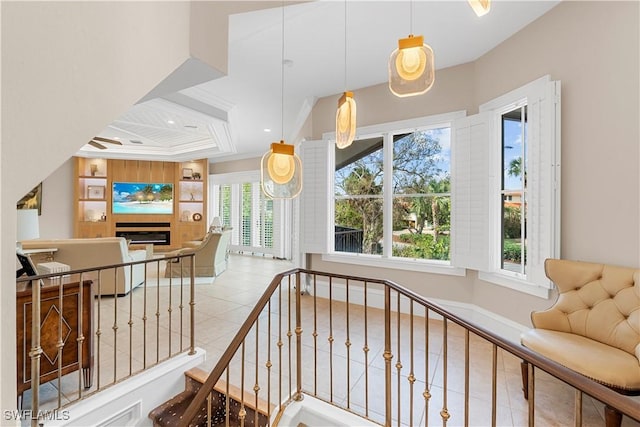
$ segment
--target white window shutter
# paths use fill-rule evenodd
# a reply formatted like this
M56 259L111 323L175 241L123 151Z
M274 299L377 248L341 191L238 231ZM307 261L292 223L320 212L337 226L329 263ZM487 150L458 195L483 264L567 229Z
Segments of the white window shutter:
M560 134L560 81L550 81L532 88L527 96L528 112L528 127L527 168L528 172L527 183L527 224L528 240L527 267L527 281L540 285L549 285L544 268L545 258L559 257L560 225Z
M328 220L330 216L329 207L329 198L330 192L329 188L330 178L328 167L329 150L333 145L326 141L302 141L299 151L303 168L303 187L301 195L301 216L300 220L301 252L306 253L328 253L329 230L333 229Z
M452 214L451 241L452 265L482 271L488 271L490 267L490 196L491 177L489 160L491 116L489 112L476 115L455 120L453 125L452 152Z

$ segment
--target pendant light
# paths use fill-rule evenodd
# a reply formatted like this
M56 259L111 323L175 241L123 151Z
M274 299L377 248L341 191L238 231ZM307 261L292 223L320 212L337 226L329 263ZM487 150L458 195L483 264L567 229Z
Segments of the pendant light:
M490 10L491 3L490 0L468 0L468 2L478 17L480 17L488 13Z
M356 130L356 105L352 92L346 90L347 84L347 2L345 0L344 5L344 41L345 45L344 52L344 83L345 91L338 101L338 106L336 116L336 145L340 150L351 145L355 138Z
M266 196L273 199L289 199L297 197L300 193L302 189L302 165L299 157L295 154L293 145L286 144L284 140L284 30L284 2L282 5L282 37L281 60L281 125L282 139L278 142L272 143L269 151L263 155L261 162L261 187Z
M389 87L392 93L399 97L403 97L419 95L427 92L433 85L435 78L434 54L430 45L424 44L424 39L422 35L415 36L412 34L413 8L413 2L410 2L410 33L407 38L399 39L398 44L398 49L394 50L391 55L389 61Z

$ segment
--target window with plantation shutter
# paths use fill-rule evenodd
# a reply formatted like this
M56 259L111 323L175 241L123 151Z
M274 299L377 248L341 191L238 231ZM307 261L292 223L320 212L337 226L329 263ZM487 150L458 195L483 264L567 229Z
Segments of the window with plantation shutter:
M489 153L490 149L489 140L491 120L490 114L480 114L455 120L453 125L452 158L452 222L451 240L452 264L456 266L478 270L488 271L490 267L490 254L486 247L489 237L488 221L489 217L491 172L489 162L490 158Z
M358 128L353 150L333 151L332 133L323 134L324 141L306 141L301 148L304 171L304 188L301 201L301 253L322 253L326 261L449 274L464 275L466 269L478 270L480 279L543 297L547 297L550 286L544 272L544 260L560 256L560 83L546 76L480 106L478 114L469 116L464 111ZM414 159L419 159L421 167L431 162L441 173L415 172ZM426 155L411 153L431 140L438 141ZM450 145L450 179L443 166ZM355 222L364 216L378 220L360 224ZM426 242L421 253L413 249L416 243ZM444 130L450 131L450 138L435 137ZM411 230L413 235L404 236L403 230ZM342 236L357 236L350 240Z
M231 226L231 189L230 185L219 186L219 201L220 211L219 215L223 226Z
M259 200L260 206L259 210L260 216L259 220L260 224L259 231L260 229L259 245L265 248L273 249L274 245L273 239L274 237L274 217L273 200L266 197L261 190L259 193Z
M300 231L301 242L300 251L304 253L326 253L328 249L328 233L330 225L329 220L330 215L329 210L330 178L328 167L330 149L334 145L321 140L319 141L302 141L299 151L303 167L303 190L301 194Z
M465 257L465 242L472 248L479 238L486 241L488 260L477 257L479 274L481 279L541 296L547 296L550 285L544 271L544 262L546 258L560 257L560 82L551 80L546 76L482 105L479 114L465 119L473 122L486 123L486 133L488 140L487 152L488 157L486 174L488 209L485 219L487 236L480 236L472 231L458 230L464 232L456 241L456 254L460 254L460 262L470 266ZM465 196L464 189L453 197L460 197L463 203L469 203L474 198ZM471 149L467 155L475 156ZM480 267L486 260L489 265Z

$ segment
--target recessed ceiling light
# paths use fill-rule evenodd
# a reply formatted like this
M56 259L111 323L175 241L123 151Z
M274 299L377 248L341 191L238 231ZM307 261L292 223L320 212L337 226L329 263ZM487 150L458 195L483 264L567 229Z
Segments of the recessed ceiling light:
M134 139L130 140L131 143L136 144L143 144L143 142L139 140L132 140Z
M271 132L271 129L269 128L264 128L264 132Z
M121 139L117 136L115 136L113 137L111 138L117 140Z
M172 120L168 120L167 123L169 124L173 124L176 123Z
M196 125L184 125L184 128L196 129L199 127Z

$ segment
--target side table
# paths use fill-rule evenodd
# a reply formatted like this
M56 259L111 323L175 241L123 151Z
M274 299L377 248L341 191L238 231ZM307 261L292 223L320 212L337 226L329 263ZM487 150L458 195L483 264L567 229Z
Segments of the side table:
M40 384L57 379L59 370L58 347L60 327L62 326L62 368L60 376L82 369L83 387L90 388L92 384L93 356L93 292L91 279L80 282L65 283L61 285L45 283L41 288L40 325L41 347L43 352L40 358ZM18 285L16 298L17 352L17 392L20 408L23 392L31 387L31 361L29 354L31 348L32 320L32 289L28 282L22 282ZM62 307L59 306L61 287L63 291ZM82 354L81 360L78 354ZM83 340L79 341L81 335Z

